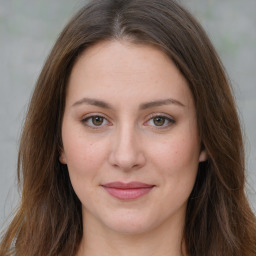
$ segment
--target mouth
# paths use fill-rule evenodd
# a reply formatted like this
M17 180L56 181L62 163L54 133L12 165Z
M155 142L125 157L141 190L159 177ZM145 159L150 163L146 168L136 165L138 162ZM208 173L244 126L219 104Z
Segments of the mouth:
M107 183L103 185L101 185L105 190L107 192L112 196L120 200L133 200L141 197L145 195L151 191L155 186L155 185L138 182L122 183L124 182L110 182L112 183Z

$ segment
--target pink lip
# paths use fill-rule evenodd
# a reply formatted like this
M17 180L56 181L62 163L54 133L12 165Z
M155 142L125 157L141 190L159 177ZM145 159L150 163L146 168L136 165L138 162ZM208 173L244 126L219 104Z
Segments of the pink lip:
M102 186L110 195L118 199L123 200L131 200L136 199L146 194L152 190L155 185L142 183L140 182L132 182L128 183L118 182L112 182L102 185Z

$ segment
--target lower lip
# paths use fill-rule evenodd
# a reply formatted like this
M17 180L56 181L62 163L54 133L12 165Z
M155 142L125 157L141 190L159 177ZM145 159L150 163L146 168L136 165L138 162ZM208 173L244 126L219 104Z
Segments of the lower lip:
M124 188L126 189L121 188L103 187L105 186L102 187L112 196L118 199L123 200L133 200L139 198L148 193L154 188L152 187L134 188Z

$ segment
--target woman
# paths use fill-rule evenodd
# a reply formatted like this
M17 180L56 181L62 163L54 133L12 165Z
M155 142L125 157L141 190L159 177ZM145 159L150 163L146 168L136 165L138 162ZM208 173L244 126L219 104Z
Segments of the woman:
M256 222L245 195L244 154L240 126L232 94L220 60L202 28L190 14L172 0L95 0L81 9L65 28L56 43L39 77L29 108L20 147L18 176L23 189L21 206L1 242L1 255L145 255L186 255L195 256L218 255L232 256L237 255L252 256L256 254Z

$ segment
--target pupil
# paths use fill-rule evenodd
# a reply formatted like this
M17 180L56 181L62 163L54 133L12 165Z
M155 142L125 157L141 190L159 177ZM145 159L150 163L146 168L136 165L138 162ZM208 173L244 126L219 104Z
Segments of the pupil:
M164 124L165 120L163 117L155 117L154 120L154 124L157 126L162 126Z
M98 126L102 124L103 122L103 118L101 117L97 116L92 118L94 119L92 120L94 125Z

